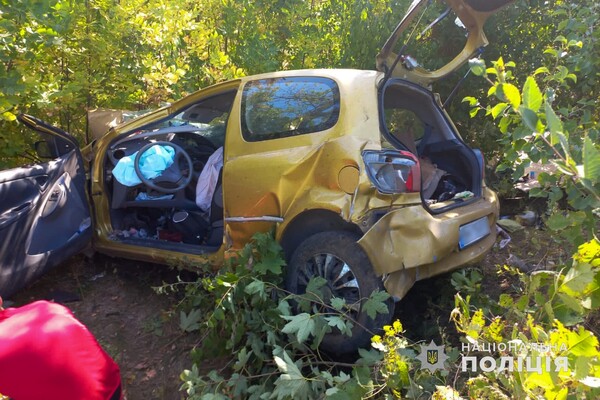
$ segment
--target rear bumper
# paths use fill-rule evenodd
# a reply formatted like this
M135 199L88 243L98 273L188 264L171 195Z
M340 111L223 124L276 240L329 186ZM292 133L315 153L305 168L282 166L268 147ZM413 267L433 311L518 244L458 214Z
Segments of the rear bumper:
M484 187L482 198L473 203L438 215L431 215L421 205L407 207L389 212L373 225L358 242L368 255L375 271L379 275L388 274L388 282L393 274L403 270L404 279L410 276L413 281L430 277L480 260L493 245L496 238L495 224L498 217L499 205L496 193ZM483 217L487 218L491 233L479 241L459 251L459 227ZM398 292L390 287L392 295ZM386 286L393 286L390 281Z

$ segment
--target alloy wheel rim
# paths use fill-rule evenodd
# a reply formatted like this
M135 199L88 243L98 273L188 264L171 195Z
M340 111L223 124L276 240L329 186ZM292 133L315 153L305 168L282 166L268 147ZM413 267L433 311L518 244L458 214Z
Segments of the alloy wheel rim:
M361 296L359 283L351 267L344 261L335 255L328 253L320 253L312 256L305 262L299 272L298 281L298 293L305 293L310 279L318 276L325 279L326 283L322 291L325 303L329 306L329 302L331 298L336 297L344 299L346 303L346 307L343 311L353 319L357 319L360 309L360 304Z

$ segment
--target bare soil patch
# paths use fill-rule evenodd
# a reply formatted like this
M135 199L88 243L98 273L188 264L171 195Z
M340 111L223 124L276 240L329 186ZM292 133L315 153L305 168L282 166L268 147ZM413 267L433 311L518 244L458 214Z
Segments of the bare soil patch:
M178 273L164 266L135 262L96 255L91 259L77 257L51 271L27 289L21 292L12 299L17 306L41 299L52 299L63 304L72 310L78 319L86 325L104 348L120 366L125 398L129 400L156 399L173 400L183 398L183 394L179 392L180 380L178 375L192 364L188 354L198 339L197 335L184 335L178 325L178 318L172 318L171 313L177 300L174 296L159 295L151 288L166 282L174 282Z

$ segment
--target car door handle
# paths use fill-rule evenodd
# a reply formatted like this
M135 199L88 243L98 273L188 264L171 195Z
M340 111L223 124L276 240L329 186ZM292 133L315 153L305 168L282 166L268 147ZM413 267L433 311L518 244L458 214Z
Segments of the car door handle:
M32 206L32 202L26 202L14 208L3 213L0 217L0 229L2 229L15 221L25 214L30 210Z
M41 215L42 218L45 218L52 214L57 208L63 204L66 199L66 190L63 184L59 184L54 186L51 193L49 195Z

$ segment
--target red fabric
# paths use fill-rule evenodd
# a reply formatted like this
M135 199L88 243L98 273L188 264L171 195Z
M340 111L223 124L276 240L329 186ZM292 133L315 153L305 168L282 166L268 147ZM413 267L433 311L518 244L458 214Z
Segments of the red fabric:
M108 400L120 384L120 375L118 366L102 348L83 324L79 322L67 308L61 305L44 301L38 301L19 308L9 308L0 312L0 393L17 400Z

